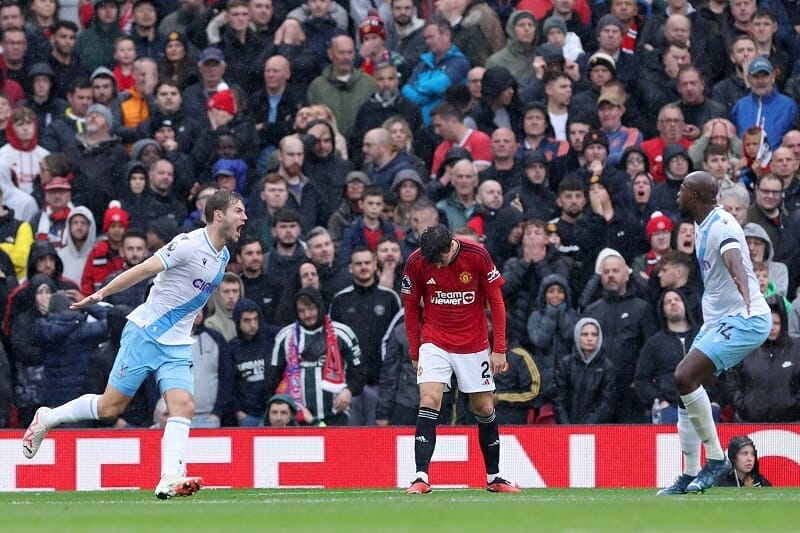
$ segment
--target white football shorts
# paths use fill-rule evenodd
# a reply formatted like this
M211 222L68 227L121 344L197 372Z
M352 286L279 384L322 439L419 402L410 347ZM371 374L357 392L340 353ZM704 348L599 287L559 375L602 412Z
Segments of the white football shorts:
M455 372L458 383L458 388L461 392L468 393L494 391L495 386L490 363L490 351L487 349L477 353L459 354L449 352L431 343L425 343L420 346L417 370L417 384L430 382L443 383L448 387L450 386L452 373Z

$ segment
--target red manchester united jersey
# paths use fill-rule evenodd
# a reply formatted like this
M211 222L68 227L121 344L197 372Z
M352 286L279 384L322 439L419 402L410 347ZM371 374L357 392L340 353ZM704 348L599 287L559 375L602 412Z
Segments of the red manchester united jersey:
M484 311L486 302L490 302L493 311L494 351L505 353L505 318L501 290L504 281L487 251L481 246L467 242L459 242L460 247L449 265L441 267L428 263L417 249L410 255L405 267L401 285L410 355L412 359L418 359L419 345L430 342L445 350L455 353L476 353L489 347L488 333Z

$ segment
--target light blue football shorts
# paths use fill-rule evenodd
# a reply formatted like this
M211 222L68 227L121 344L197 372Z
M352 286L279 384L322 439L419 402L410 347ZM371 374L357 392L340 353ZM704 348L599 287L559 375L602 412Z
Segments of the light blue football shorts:
M141 384L154 371L161 395L168 390L178 388L193 393L194 380L192 370L191 345L165 345L153 339L141 328L129 320L122 333L121 342L108 382L111 386L128 396L134 396Z
M738 364L751 352L762 345L769 335L772 323L771 313L746 318L740 315L726 317L711 325L704 325L695 337L692 347L702 352L714 363L718 374Z

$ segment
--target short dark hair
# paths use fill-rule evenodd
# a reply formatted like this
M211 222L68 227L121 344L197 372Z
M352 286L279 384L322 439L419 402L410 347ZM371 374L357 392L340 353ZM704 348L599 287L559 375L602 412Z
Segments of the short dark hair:
M352 257L356 254L358 253L367 252L373 255L374 258L374 253L371 249L366 246L362 245L357 245L351 250L350 254L349 261L352 261Z
M382 186L376 185L369 185L364 187L361 198L363 200L370 196L380 196L383 200L384 196L384 191Z
M703 160L707 161L710 156L717 155L724 155L727 157L729 157L728 149L726 147L715 144L709 144L705 150L703 156Z
M442 16L436 15L428 21L425 25L425 27L430 26L436 26L440 33L446 32L452 36L453 30L452 24L448 20Z
M60 29L64 28L69 30L75 33L79 33L79 29L76 23L70 20L58 20L52 28L52 33L56 33Z
M240 253L243 248L252 244L259 243L263 253L264 248L263 244L259 238L255 236L251 235L250 236L246 236L242 238L238 244L238 248L237 253Z
M675 250L670 250L662 255L658 263L659 267L667 264L680 265L685 267L689 271L691 270L692 262L693 261L692 257L682 252Z
M559 182L558 189L558 195L565 191L585 191L583 183L579 178L571 177L566 177Z
M67 90L67 94L74 94L76 90L81 89L91 89L92 87L91 82L88 77L84 76L77 76L70 84Z
M276 227L278 223L296 223L300 224L301 218L299 213L293 209L284 207L277 210L272 217L272 227Z
M122 239L123 243L127 238L138 238L146 242L147 238L146 232L138 228L134 227L129 229L124 232Z
M554 71L550 71L546 73L542 81L543 84L546 85L555 81L561 78L565 78L572 84L574 83L572 79L563 71L556 70Z
M214 217L214 211L225 211L234 203L238 201L243 201L241 196L237 191L217 190L206 202L204 213L206 220L210 222Z
M442 256L450 250L452 235L449 229L442 224L438 224L425 229L420 236L420 250L421 254L426 261L430 263L437 263L441 260Z
M751 21L757 18L769 18L773 23L777 23L777 19L775 15L772 10L761 7L757 9L751 19Z
M454 118L459 121L463 121L464 116L462 112L457 109L454 105L445 102L434 107L430 113L430 117L438 116L443 119L449 119Z

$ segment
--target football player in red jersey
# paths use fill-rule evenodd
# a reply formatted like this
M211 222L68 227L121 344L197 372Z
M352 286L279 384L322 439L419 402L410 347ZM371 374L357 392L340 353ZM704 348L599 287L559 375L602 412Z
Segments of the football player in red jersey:
M471 406L478 422L480 445L487 471L487 490L494 492L520 492L519 488L504 479L499 470L499 433L494 411L493 394L495 387L493 376L507 369L505 334L505 309L501 291L503 279L486 250L478 245L454 239L446 226L439 224L425 229L420 238L420 248L409 256L401 282L410 357L417 370L417 381L420 391L420 403L415 436L416 479L405 493L414 494L431 492L428 471L435 446L437 421L444 391L455 371L460 391L470 395ZM487 301L492 312L494 328L494 345L491 355L484 309Z

